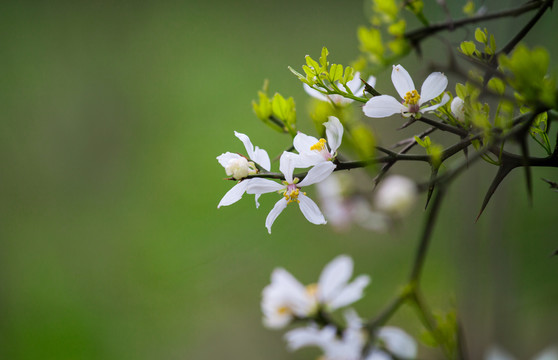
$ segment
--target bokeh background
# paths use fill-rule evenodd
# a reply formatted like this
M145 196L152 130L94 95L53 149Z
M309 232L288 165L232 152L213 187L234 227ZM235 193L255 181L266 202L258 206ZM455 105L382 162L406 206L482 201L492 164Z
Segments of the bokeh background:
M300 82L287 69L288 64L299 69L307 53L317 57L323 45L329 48L333 62L347 64L358 56L357 26L367 24L368 1L238 1L127 1L113 2L27 1L4 3L0 15L0 160L0 359L314 359L319 353L312 349L290 354L285 348L281 332L268 330L261 325L260 295L274 267L284 266L305 283L314 282L325 264L341 252L353 256L357 273L369 273L373 279L365 299L355 305L361 316L371 317L389 301L406 279L421 226L422 204L391 234L374 234L356 228L340 235L327 226L314 226L305 221L296 208L290 208L278 219L270 236L263 221L276 199L272 196L262 198L262 206L256 211L250 198L218 211L216 205L232 184L221 179L226 175L214 158L224 151L245 151L232 131L248 133L254 142L276 156L290 140L265 127L253 114L250 103L267 78L271 89L296 98L300 129L313 132ZM520 171L507 178L482 218L474 223L482 198L495 169L478 163L452 187L436 228L423 282L428 301L442 312L458 307L472 358L479 358L487 346L497 343L523 359L558 340L558 258L550 256L558 246L558 195L538 178L558 179L556 170L534 169L534 205L529 207ZM420 84L433 60L443 62L443 48L434 40L425 44L423 60L412 55L402 63ZM555 13L549 13L526 40L531 44L547 44L554 61L558 50L548 35L555 32ZM486 24L503 42L529 17ZM422 329L410 309L405 309L391 321L419 337ZM422 167L394 167L394 171L424 181L429 171ZM377 138L385 145L417 132L418 128ZM396 120L369 120L376 132L389 131ZM378 83L393 94L388 72L379 74ZM426 4L432 19L445 19L435 4ZM437 358L440 353L421 347L422 358ZM456 43L473 34L460 31L450 37ZM496 10L518 3L506 1L489 4ZM452 4L455 15L463 4Z

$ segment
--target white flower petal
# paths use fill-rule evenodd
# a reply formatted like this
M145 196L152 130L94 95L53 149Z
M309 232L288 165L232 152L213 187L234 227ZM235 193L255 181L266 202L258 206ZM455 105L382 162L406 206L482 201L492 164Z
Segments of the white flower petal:
M306 176L298 185L300 187L308 186L322 181L328 177L332 173L337 166L330 161L325 161L316 165L309 170Z
M366 83L367 82L370 86L375 87L376 83L376 77L372 76L371 76L367 79Z
M378 333L378 337L383 341L386 348L389 351L398 358L405 359L415 359L417 354L417 343L411 336L401 329L396 327L387 326L381 328Z
M398 93L403 100L407 92L411 92L412 90L416 90L412 79L408 72L400 65L394 66L393 67L391 78L395 88Z
M515 360L515 358L510 354L501 348L497 346L493 346L486 352L485 356L485 360Z
M312 151L311 153L299 154L299 155L296 159L295 164L295 168L306 168L314 166L321 163L328 162L330 162L320 153L322 152Z
M450 97L449 96L447 93L445 93L442 98L441 102L438 104L432 105L425 108L419 110L420 113L424 113L432 111L444 105L448 102Z
M220 155L216 158L222 167L226 168L229 162L229 161L237 159L242 157L238 154L229 152L227 152Z
M424 82L421 88L420 96L419 105L423 104L433 99L441 94L446 88L448 84L448 79L443 73L439 72L435 72L430 74Z
M366 286L370 283L370 277L366 275L361 275L354 280L354 281L343 288L329 303L329 309L333 311L334 310L346 306L355 302L359 300L363 297L363 291Z
M372 98L364 105L363 110L364 114L369 117L378 118L388 117L394 114L400 113L403 111L407 110L407 107L400 103L398 100L391 96L387 95L380 95Z
M286 187L281 184L271 180L260 178L253 178L244 181L250 181L245 191L249 194L261 194L280 191Z
M455 96L450 106L452 114L453 114L458 121L463 122L465 121L465 104L464 100L459 97Z
M383 351L373 348L371 351L365 359L366 360L392 360L392 357Z
M223 197L218 205L218 209L222 206L227 206L232 204L240 200L246 190L250 180L245 180L240 182L231 188Z
M541 352L534 357L533 360L558 360L558 347L554 346L546 349Z
M318 139L314 137L305 134L301 132L298 132L296 136L294 137L293 141L293 145L296 150L301 154L309 153L313 153L315 152L311 150L311 147L317 143L318 143Z
M308 326L304 328L298 328L287 332L284 336L287 342L287 345L290 350L295 350L309 346L316 346L323 349L336 340L336 328L330 325L320 330L314 326Z
M333 116L328 117L329 120L323 124L326 129L326 136L329 143L330 149L332 156L336 152L340 145L342 141L343 133L343 127L341 123L337 117Z
M251 160L254 160L254 147L251 142L248 136L242 133L236 132L235 130L235 136L242 141L244 145L247 152L248 156Z
M323 101L327 101L329 100L327 96L319 91L309 86L308 84L304 83L303 82L303 87L306 93L312 97L319 100Z
M340 255L326 265L321 274L318 282L319 298L321 302L327 302L335 296L341 287L342 288L347 283L353 272L353 261L348 255Z
M268 171L270 171L270 159L268 154L264 149L260 149L257 145L254 150L253 158L250 159L252 160L258 164L263 168Z
M353 79L347 82L346 85L349 88L353 94L357 95L358 90L363 86L360 76L361 75L360 72L355 72Z
M291 297L300 298L305 296L306 292L305 288L291 273L286 270L282 268L275 268L271 275L271 283L268 287L264 288L263 295L265 296L274 290L278 290L284 295Z
M259 208L260 205L258 200L260 199L258 198L262 195L260 194L255 194L255 200L256 208Z
M284 151L280 158L280 171L284 174L285 180L289 183L293 183L293 174L295 166L297 163L298 157L296 154Z
M265 225L268 230L268 231L271 235L271 227L276 219L282 211L286 208L287 204L287 200L285 198L281 198L275 205L268 215L265 222Z
M326 224L326 220L318 207L313 200L312 200L301 192L298 197L300 210L308 221L314 224Z

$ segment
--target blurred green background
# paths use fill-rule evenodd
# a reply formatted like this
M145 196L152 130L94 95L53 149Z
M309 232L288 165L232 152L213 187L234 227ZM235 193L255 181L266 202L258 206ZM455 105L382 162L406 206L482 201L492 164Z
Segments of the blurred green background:
M317 57L323 45L328 46L332 61L347 64L358 55L356 26L367 24L368 3L361 1L242 1L178 2L174 1L114 2L31 1L4 3L0 15L0 109L0 156L3 164L0 176L0 359L315 359L317 350L288 354L280 333L261 326L260 295L274 267L283 266L305 283L314 282L323 266L341 252L353 256L357 273L369 273L373 279L365 299L355 305L362 316L371 317L389 301L407 277L421 224L423 206L418 203L412 216L392 234L380 235L356 229L340 235L327 226L314 226L305 221L296 208L289 208L275 223L272 236L267 234L263 220L277 198L264 196L257 211L250 196L232 206L217 210L218 201L233 184L222 180L225 174L214 157L226 151L245 152L232 131L244 132L274 157L287 146L289 140L262 125L253 114L250 103L267 77L271 91L296 97L300 129L312 132L301 84L287 69L288 64L298 69L307 53ZM427 298L434 307L443 311L459 307L472 358L478 358L487 345L498 342L522 359L558 339L558 258L549 256L558 246L556 205L558 198L539 178L558 180L556 170L534 169L534 206L529 208L520 172L507 178L480 221L473 223L494 169L478 163L471 172L455 183L444 206L423 281ZM403 63L420 84L431 59L442 62L438 42L427 42L424 61L412 56ZM557 30L549 13L527 40L534 44L547 40L543 35ZM418 336L422 328L408 308L392 321ZM490 30L506 39L517 29L518 20L487 24ZM395 167L393 171L424 180L428 169ZM418 128L378 139L384 145L415 133ZM393 128L393 120L369 120L378 132ZM393 92L388 72L378 75L385 92ZM429 4L433 19L444 19L436 5ZM423 358L436 358L439 354L422 347ZM467 32L460 31L453 38L463 41ZM549 49L556 60L557 48Z

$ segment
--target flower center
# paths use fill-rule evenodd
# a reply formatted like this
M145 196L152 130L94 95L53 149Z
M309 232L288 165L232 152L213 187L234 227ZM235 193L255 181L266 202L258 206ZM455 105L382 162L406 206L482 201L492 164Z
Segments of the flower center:
M285 315L292 314L292 313L291 309L287 306L282 306L278 308L277 311L280 315Z
M287 201L287 205L288 204L292 202L296 202L299 203L298 197L300 193L300 189L296 186L296 182L292 184L287 184L287 188L284 192L283 195ZM304 191L303 194L305 194Z
M297 203L299 202L298 197L300 190L297 188L293 189L295 190L286 190L283 195L287 201L287 204L291 203L296 201Z
M325 149L327 141L325 139L321 138L317 143L312 146L311 146L310 150L321 151Z
M318 288L318 284L314 283L310 284L305 287L306 292L309 296L313 298L317 296Z
M420 97L416 89L411 91L407 92L404 98L405 101L405 105L414 105L418 104Z

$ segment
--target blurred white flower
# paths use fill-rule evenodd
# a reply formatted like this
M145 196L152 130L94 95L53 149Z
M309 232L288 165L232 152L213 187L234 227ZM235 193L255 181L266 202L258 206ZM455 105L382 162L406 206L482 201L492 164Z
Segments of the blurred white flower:
M379 329L377 337L383 347L398 359L412 359L416 358L417 350L417 343L411 336L401 329L393 326L386 326Z
M256 146L253 146L248 136L244 134L235 131L235 136L240 139L243 143L247 152L250 161L244 156L231 152L224 153L217 157L218 162L225 168L227 176L231 176L235 179L241 181L228 191L221 200L218 207L231 205L241 199L247 187L250 180L241 180L247 176L259 172L254 162L261 166L264 170L270 171L270 159L266 151ZM259 206L258 201L258 196L256 196L256 206Z
M397 175L391 175L381 182L374 198L375 207L379 210L389 215L397 217L401 217L408 213L415 201L417 196L417 189L415 183L411 180L405 177Z
M338 94L332 94L328 95L324 94L318 90L304 83L303 86L306 93L315 98L322 101L330 101L334 104L340 106L345 106L353 102L354 100L343 96ZM360 72L355 72L353 79L347 82L345 90L355 95L360 96L363 92L365 87L360 78ZM373 87L375 86L376 80L375 76L370 76L366 82ZM343 85L336 81L336 85L339 89L343 90Z
M318 140L314 137L305 134L300 132L296 135L293 141L293 145L299 154L298 161L296 167L304 168L316 165L322 162L333 160L342 141L343 133L343 126L337 117L329 116L328 121L323 124L326 129L326 134L327 140L322 138ZM327 143L329 142L330 149L328 149Z
M334 172L327 178L316 185L320 202L320 206L328 223L332 225L335 229L340 231L347 230L352 224L356 224L366 229L379 232L383 232L387 231L388 225L388 219L386 215L380 212L373 211L370 202L365 196L354 192L354 184L349 174L338 172Z
M304 192L299 191L303 187L317 183L329 176L336 166L330 161L320 163L309 170L306 176L299 184L299 178L293 178L293 172L298 160L298 155L284 151L280 159L280 169L286 180L281 184L271 180L260 178L252 178L246 189L246 193L259 195L272 192L283 192L283 197L275 205L268 215L265 224L270 234L272 225L281 212L286 208L289 203L294 202L298 203L301 211L307 220L314 224L325 224L326 221L317 205Z
M440 95L446 89L448 82L447 78L442 72L434 72L429 75L422 85L420 94L417 92L412 79L407 71L400 65L394 65L391 76L393 84L403 101L400 102L392 96L386 95L374 96L364 105L363 110L366 116L376 118L381 118L390 116L399 113L404 117L415 116L432 111L445 104L449 99L449 95L445 93L440 104L423 107L426 103Z
M262 300L261 305L264 316L264 323L267 327L274 328L281 328L287 325L296 317L306 317L314 313L316 310L317 303L315 295L315 286L310 285L306 287L299 282L287 271L281 268L273 270L271 277L271 284L265 287L262 294Z
M503 349L498 346L494 345L485 353L485 360L515 360L517 359ZM553 346L543 350L530 359L534 360L558 360L558 347Z
M313 325L292 330L284 334L287 341L287 345L290 350L295 350L309 346L315 346L320 348L323 352L323 360L358 360L362 359L362 353L366 340L366 336L362 329L361 321L354 311L348 311L344 314L348 325L339 338L337 335L337 330L334 326L330 325L320 329Z
M353 282L348 283L353 271L353 260L348 256L342 255L337 257L325 266L317 283L304 286L288 272L281 268L275 269L272 274L270 284L264 288L261 306L264 316L264 324L269 327L278 328L285 326L296 317L307 317L313 315L321 307L328 311L332 311L351 304L363 297L363 289L370 283L370 278L366 275L360 275Z
M455 96L450 106L452 114L453 114L458 121L463 122L465 121L465 105L464 100L459 97Z
M345 318L347 325L346 329L342 332L341 336L337 336L337 330L334 326L330 325L320 329L314 325L309 326L292 330L285 334L287 345L290 350L296 350L308 346L315 346L320 348L323 352L323 359L328 360L393 360L392 354L397 359L412 359L416 358L417 350L417 345L414 339L402 330L395 327L386 327L380 328L376 336L378 342L377 346L373 346L366 354L362 354L367 340L367 335L363 328L361 320L353 310L349 310L345 312Z

